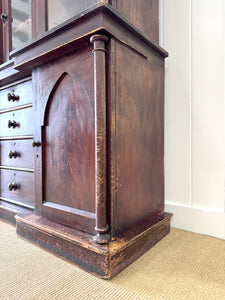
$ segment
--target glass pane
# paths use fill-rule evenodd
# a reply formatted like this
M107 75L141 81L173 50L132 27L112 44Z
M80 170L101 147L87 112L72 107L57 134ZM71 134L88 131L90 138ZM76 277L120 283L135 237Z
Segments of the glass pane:
M11 4L12 18L13 19L12 24L12 49L15 49L20 47L25 43L29 42L32 38L31 16L31 1L33 0L11 0Z
M80 12L88 8L96 3L100 2L100 0L48 0L48 30L63 22L79 13Z

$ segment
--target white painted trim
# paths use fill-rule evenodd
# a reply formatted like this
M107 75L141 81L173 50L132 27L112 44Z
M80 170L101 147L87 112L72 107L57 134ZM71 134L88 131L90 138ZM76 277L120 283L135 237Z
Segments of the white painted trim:
M193 155L192 138L192 128L193 120L192 109L193 89L193 84L192 80L193 80L192 74L193 70L193 62L192 58L193 54L192 41L193 32L192 21L192 0L190 0L190 17L189 24L190 28L189 37L189 42L190 60L189 59L190 75L189 79L190 87L190 94L189 101L190 107L189 105L190 113L189 111L190 117L189 121L190 123L190 134L189 139L190 163L190 172L189 176L190 184L190 205L192 208L193 204L193 188L192 190L193 184L193 176L192 178L193 170L193 163L192 159Z
M225 102L225 40L223 40L224 50L224 104ZM225 7L225 3L223 1L223 21L224 19L225 20ZM224 214L225 212L225 181L224 183ZM225 156L225 138L224 140L224 158ZM224 117L225 115L225 105L224 107ZM224 119L224 129L225 127L225 117ZM225 21L224 24L225 26ZM225 164L224 167L225 169Z
M223 212L211 211L207 211L199 209L187 207L166 203L165 207L165 211L174 214L171 221L171 225L172 227L201 234L207 235L223 239L225 240L225 213Z

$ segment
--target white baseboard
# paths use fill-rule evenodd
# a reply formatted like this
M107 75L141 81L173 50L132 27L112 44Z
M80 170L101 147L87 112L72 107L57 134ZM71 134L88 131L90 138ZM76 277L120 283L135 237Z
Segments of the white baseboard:
M169 212L174 214L171 221L171 226L175 228L211 236L223 239L225 239L225 213L222 212L206 211L199 209L187 207L166 203L165 206L165 212Z

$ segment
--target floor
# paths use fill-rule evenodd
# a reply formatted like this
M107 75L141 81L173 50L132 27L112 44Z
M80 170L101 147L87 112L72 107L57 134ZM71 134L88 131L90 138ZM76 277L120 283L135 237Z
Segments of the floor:
M29 299L39 300L94 299L136 299L204 299L225 300L225 241L210 237L191 233L175 229L167 236L140 258L117 276L109 281L103 280L93 276L73 265L17 237L14 227L0 221L0 300Z

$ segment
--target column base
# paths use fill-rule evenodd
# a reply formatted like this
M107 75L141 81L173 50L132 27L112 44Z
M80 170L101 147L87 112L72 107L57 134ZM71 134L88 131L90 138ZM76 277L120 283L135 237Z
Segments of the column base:
M106 233L105 234L99 233L97 233L94 237L94 241L99 244L107 244L110 240L110 235Z

